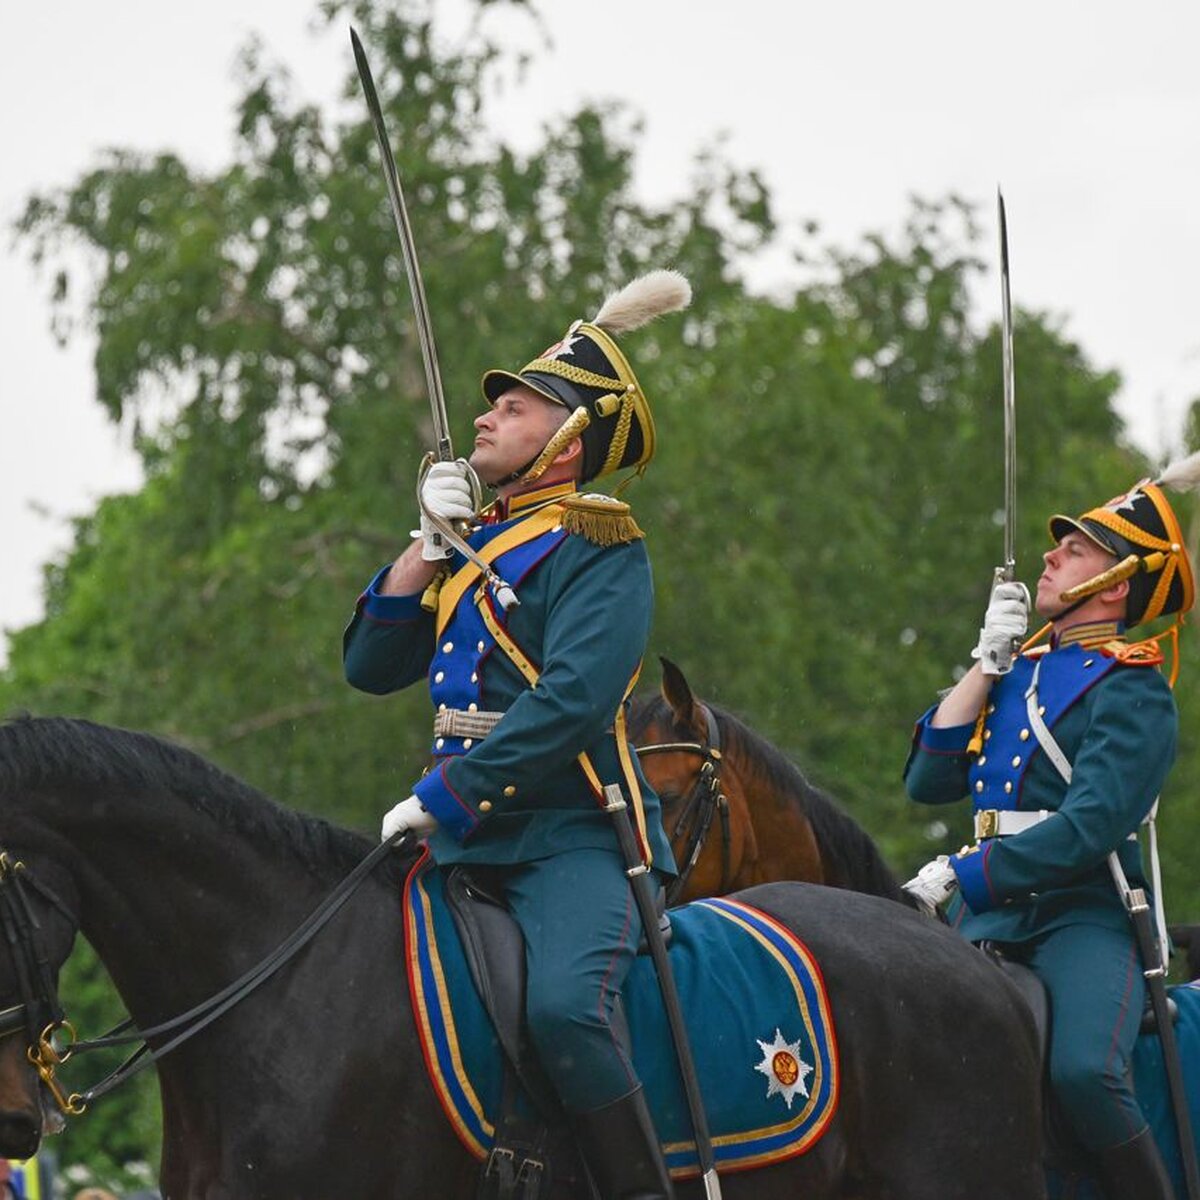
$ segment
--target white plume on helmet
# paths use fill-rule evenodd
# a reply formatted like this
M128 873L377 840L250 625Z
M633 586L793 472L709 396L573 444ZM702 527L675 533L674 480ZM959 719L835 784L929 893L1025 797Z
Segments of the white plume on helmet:
M1159 485L1180 491L1194 491L1200 489L1200 450L1186 457L1170 464L1166 467L1156 481Z
M677 271L661 268L639 277L608 297L591 323L610 334L617 335L640 328L658 316L685 308L690 304L692 297L691 287L686 277Z

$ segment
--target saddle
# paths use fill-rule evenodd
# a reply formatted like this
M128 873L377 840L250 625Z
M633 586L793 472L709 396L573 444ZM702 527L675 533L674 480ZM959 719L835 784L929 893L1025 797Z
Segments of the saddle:
M524 1019L524 950L517 926L498 900L500 876L472 864L469 875L434 866L427 856L416 863L401 888L409 1000L429 1080L451 1128L469 1153L487 1167L483 1196L533 1196L554 1166L556 1189L572 1190L559 1171L570 1173L576 1196L589 1196L587 1176L571 1138L563 1131L563 1114L534 1054ZM832 1006L816 959L799 937L769 914L737 899L703 900L671 911L672 964L711 1130L717 1169L740 1170L767 1166L807 1151L823 1137L838 1110L841 1076ZM668 1169L677 1180L700 1174L698 1151L662 999L651 961L643 956L631 964L614 1024L626 1023L633 1067L644 1088ZM714 970L721 973L721 987L711 987Z
M572 1178L577 1186L588 1178L561 1106L532 1046L525 1017L525 957L522 931L506 906L497 878L485 868L452 868L446 876L445 895L474 985L493 1024L505 1058L504 1098L495 1142L483 1167L479 1200L531 1200L550 1191L551 1174ZM616 1036L628 1048L632 1044L620 996L616 998L612 1018ZM670 943L670 920L659 892L659 926L665 942ZM521 1088L532 1103L533 1112L521 1101ZM644 937L637 953L648 952Z

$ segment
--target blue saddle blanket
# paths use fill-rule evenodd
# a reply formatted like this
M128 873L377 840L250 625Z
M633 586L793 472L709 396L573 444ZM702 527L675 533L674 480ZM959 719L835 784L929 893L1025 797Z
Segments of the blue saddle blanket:
M1183 1166L1162 1053L1157 1034L1146 1034L1139 1037L1134 1049L1133 1066L1136 1095L1162 1153L1178 1196L1185 1195ZM1168 989L1179 1010L1175 1030L1182 1065L1193 1136L1200 1136L1200 981ZM1102 1200L1102 1194L1091 1180L1052 1178L1051 1196L1067 1200Z
M732 899L710 899L672 911L671 963L683 1006L719 1170L753 1168L800 1154L815 1144L835 1114L839 1093L838 1053L829 1002L817 962L799 939L767 914ZM489 1019L475 989L442 890L442 874L426 860L416 866L404 885L406 957L411 999L428 1073L451 1125L469 1152L483 1159L491 1148L503 1081L501 1051ZM623 993L636 1070L641 1077L672 1175L681 1178L698 1174L698 1162L685 1097L651 960L637 958Z

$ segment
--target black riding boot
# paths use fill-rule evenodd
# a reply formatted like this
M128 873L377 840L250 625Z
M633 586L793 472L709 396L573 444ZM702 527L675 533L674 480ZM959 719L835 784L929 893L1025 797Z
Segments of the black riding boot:
M1130 1140L1100 1152L1098 1160L1103 1191L1108 1200L1174 1200L1175 1194L1172 1183L1150 1129L1148 1128Z
M674 1192L642 1088L638 1087L627 1095L601 1108L572 1116L572 1125L586 1164L603 1200L673 1200Z

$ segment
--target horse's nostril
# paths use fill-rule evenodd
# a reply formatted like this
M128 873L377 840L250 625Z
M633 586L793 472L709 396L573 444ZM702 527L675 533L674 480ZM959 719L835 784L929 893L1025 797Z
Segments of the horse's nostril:
M40 1121L28 1113L6 1112L0 1114L0 1155L7 1158L27 1159L36 1153L40 1139Z

